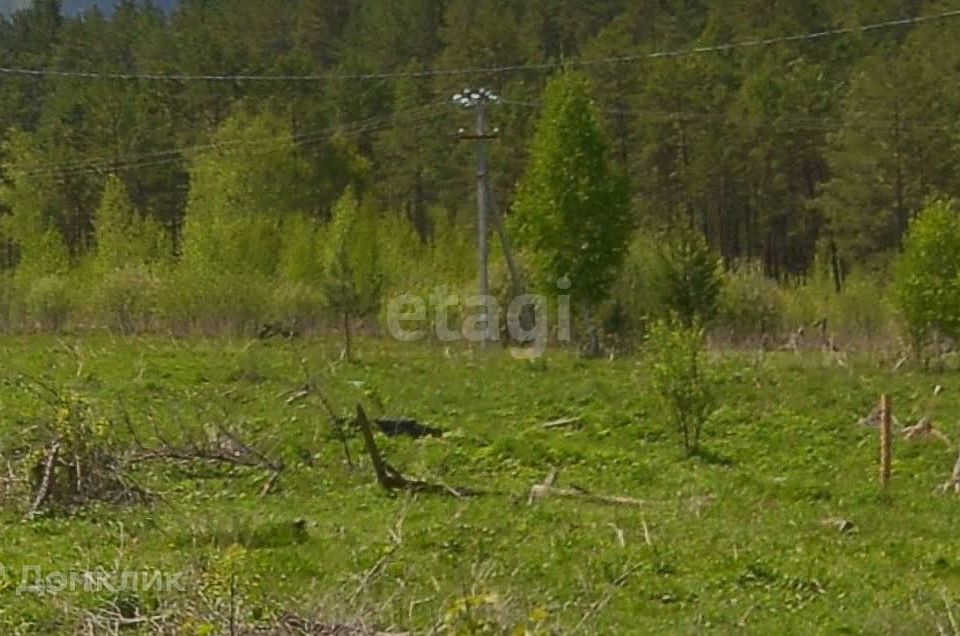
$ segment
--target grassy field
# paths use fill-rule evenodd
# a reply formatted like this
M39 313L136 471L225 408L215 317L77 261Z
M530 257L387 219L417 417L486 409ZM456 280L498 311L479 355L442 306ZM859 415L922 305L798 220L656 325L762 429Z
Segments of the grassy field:
M4 385L0 398L0 475L4 480L0 513L0 633L69 633L97 615L153 616L173 633L229 633L230 614L236 625L263 625L287 612L396 632L423 633L938 633L956 633L960 616L960 497L936 492L949 475L957 451L934 441L895 442L892 484L882 493L877 483L877 433L856 423L888 391L900 420L920 416L936 383L946 387L934 410L935 420L957 442L960 399L956 374L892 373L870 359L851 360L847 368L826 365L819 356L728 354L716 360L723 371L722 406L704 432L705 453L687 459L647 385L644 357L590 362L559 351L536 361L518 361L499 351L487 355L369 340L359 343L359 363L341 362L334 343L37 337L0 339ZM131 443L131 427L146 446L157 442L157 430L174 441L222 424L262 453L287 465L270 495L259 496L267 476L263 470L154 462L135 471L137 482L156 496L148 505L91 504L22 521L31 500L17 487L25 441L54 409L24 387L36 382L85 399L116 443ZM409 416L447 431L440 439L377 438L386 458L403 473L431 481L489 491L475 498L387 493L378 486L358 435L349 439L352 469L316 395L289 406L285 397L311 375L338 411L346 414L360 401L375 415ZM183 592L70 589L46 596L18 589L24 566L44 572L139 571L182 573ZM643 499L638 507L550 497L528 505L528 493L553 467L559 470L557 486ZM544 429L543 422L578 417L582 427Z

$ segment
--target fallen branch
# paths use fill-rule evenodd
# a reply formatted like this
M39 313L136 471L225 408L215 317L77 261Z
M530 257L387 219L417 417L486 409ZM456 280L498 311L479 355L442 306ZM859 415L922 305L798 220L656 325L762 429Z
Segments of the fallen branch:
M858 422L862 426L870 428L879 428L881 424L881 419L882 411L879 405L878 405L865 417ZM893 427L900 430L904 430L903 426L895 415L891 414L891 420Z
M567 417L547 422L541 425L543 429L548 430L571 427L570 428L578 429L582 428L583 422L581 417Z
M945 434L935 427L930 419L926 415L919 420L917 424L903 429L902 433L905 440L914 440L926 437L932 437L944 443L949 448L953 447L951 441Z
M328 415L331 435L341 443L344 457L351 472L355 468L350 451L346 418L339 416L317 382L315 376L310 373L304 358L300 360L305 382L296 388L280 393L277 398L284 399L286 406L294 406L306 400L315 395Z
M411 492L450 495L458 498L482 494L481 492L463 488L455 489L445 485L426 482L406 477L384 460L375 442L370 422L362 406L357 404L357 423L360 429L367 453L373 465L377 480L380 486L388 491L399 490L406 490Z
M285 467L283 462L267 458L264 454L241 441L233 434L222 429L218 430L218 438L215 443L203 445L196 442L185 446L175 446L169 442L156 430L160 445L152 448L144 445L136 435L128 418L126 421L138 451L127 459L127 466L150 461L201 462L211 464L220 464L250 468L259 468L267 471L270 475L260 493L264 497L272 491Z
M944 484L941 488L944 492L952 490L960 495L960 456L959 454L954 467L951 479Z
M25 518L29 520L33 519L37 514L46 501L50 494L53 480L54 469L60 452L61 444L61 439L58 437L53 440L44 463L44 467L41 481L34 500Z
M532 505L535 501L548 497L556 497L578 499L598 503L618 505L639 506L645 505L649 502L629 497L597 494L590 493L584 490L573 488L559 488L553 487L557 477L557 471L553 468L542 483L536 484L531 488L528 498L528 505Z

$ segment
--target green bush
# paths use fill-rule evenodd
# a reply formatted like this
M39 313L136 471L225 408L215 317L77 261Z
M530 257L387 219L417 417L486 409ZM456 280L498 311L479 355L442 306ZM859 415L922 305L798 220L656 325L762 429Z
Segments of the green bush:
M653 388L660 399L670 421L678 432L685 452L691 454L698 452L702 428L716 408L713 376L704 361L705 339L704 329L698 326L688 327L679 323L660 320L652 324L648 334L647 345L651 363Z
M241 335L254 333L258 327L269 319L270 290L272 286L269 280L258 276L227 273L207 273L180 265L164 278L158 295L158 314L163 326L177 334L223 335L228 334Z
M832 331L845 339L855 338L873 338L885 336L893 333L892 325L893 321L888 288L871 275L859 272L855 272L846 278L841 294L833 294L827 310L823 315L827 317Z
M149 329L156 313L158 280L149 268L141 265L130 265L121 268L108 271L104 273L93 294L94 306L93 310L97 318L104 323L111 331L128 334Z
M321 291L315 287L300 283L285 283L278 286L272 290L268 322L291 327L301 333L316 328L322 324L325 310L325 300Z
M903 251L895 264L893 298L904 320L911 343L919 350L935 331L954 338L960 337L960 220L953 202L938 201L931 204L911 222L904 241Z
M59 274L49 274L36 279L29 284L24 301L27 318L27 322L40 330L54 332L62 330L65 326L74 308L74 299L71 292L73 287L67 277Z
M755 263L748 263L736 267L725 275L718 303L717 327L730 337L751 337L760 334L775 334L780 332L784 318L784 305L781 291L776 282L765 276L760 265Z
M619 274L612 291L613 304L608 308L604 318L605 323L617 323L616 318L623 318L617 326L621 335L637 334L642 336L648 318L657 316L663 313L654 296L651 285L650 273L653 269L656 258L656 241L649 232L638 232L630 243ZM612 313L620 313L614 319L610 318Z

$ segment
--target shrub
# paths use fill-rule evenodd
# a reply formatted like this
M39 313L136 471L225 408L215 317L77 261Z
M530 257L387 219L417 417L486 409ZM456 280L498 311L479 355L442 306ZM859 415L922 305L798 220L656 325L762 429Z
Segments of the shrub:
M782 325L784 316L784 304L780 289L776 282L765 276L759 264L749 263L736 267L725 275L718 303L717 326L729 335L739 337L778 333Z
M651 287L650 272L653 271L656 258L656 242L649 232L638 232L631 241L617 280L614 285L612 296L616 303L607 312L613 312L618 305L625 323L616 326L620 335L635 333L642 336L648 318L657 316L663 313L655 297ZM604 322L614 322L607 314Z
M165 326L180 335L195 333L205 335L250 334L267 320L269 300L269 281L260 276L225 273L207 273L180 265L165 277L158 296L158 313Z
M858 337L870 338L887 334L892 322L891 310L886 286L880 283L878 279L868 273L854 272L846 278L841 294L833 294L828 309L823 315L828 317L833 330L847 338Z
M286 283L278 286L272 290L270 308L269 322L283 325L294 328L298 332L304 332L312 328L317 328L323 321L325 309L325 300L321 291L313 286L300 283Z
M157 280L147 266L130 265L125 267L105 272L96 288L94 294L95 312L98 318L103 321L111 331L128 334L145 329L150 325L156 312L157 298Z
M141 214L135 208L122 181L114 175L107 178L95 218L96 246L94 253L95 261L100 271L107 271L128 265L141 264L160 260L169 253L169 240L161 225L155 220Z
M25 306L28 322L45 331L59 331L64 327L72 311L74 302L71 293L71 285L65 276L58 274L49 274L36 279L29 285L25 299Z
M904 320L912 344L918 350L935 331L956 338L960 333L960 221L953 202L938 201L931 204L911 222L905 238L903 251L895 264L894 275L894 301Z
M678 432L685 452L691 454L698 452L701 433L704 425L715 409L715 401L712 377L703 360L705 341L705 330L698 326L688 327L679 323L660 320L653 323L649 331L647 341L651 362L653 387L660 399L671 422Z

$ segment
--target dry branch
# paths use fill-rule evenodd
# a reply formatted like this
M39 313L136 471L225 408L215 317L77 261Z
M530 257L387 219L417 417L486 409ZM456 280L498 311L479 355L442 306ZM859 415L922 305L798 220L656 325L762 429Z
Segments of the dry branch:
M926 437L932 437L944 443L949 448L953 447L950 439L942 432L934 426L931 420L927 416L923 416L917 424L903 429L902 433L905 440L914 440Z
M942 491L947 491L952 490L957 493L960 493L960 456L959 454L954 466L951 479L942 486Z
M172 445L154 426L156 436L160 442L159 446L149 447L141 442L127 418L127 424L138 450L126 460L128 465L152 461L196 462L262 469L268 472L269 477L261 491L261 496L265 496L272 491L285 467L283 461L271 460L259 451L243 442L235 435L221 428L219 429L216 442L204 444L196 442L180 446Z
M532 505L535 501L548 497L556 497L578 499L598 503L618 505L637 506L645 505L649 502L629 497L597 494L590 493L584 490L573 488L559 488L553 487L557 477L557 471L553 468L542 483L536 484L531 488L528 498L528 505Z
M543 429L548 430L571 427L570 428L580 429L583 424L582 418L578 417L569 417L553 420L542 424Z
M58 459L61 446L61 440L58 436L52 443L46 457L44 464L42 478L34 500L26 516L26 519L33 519L49 497L53 481L53 475L55 466Z
M476 496L482 492L464 488L455 489L442 484L435 484L405 477L384 460L376 444L370 422L362 406L357 404L357 423L360 429L367 453L373 465L379 486L389 491L398 490L436 494L450 495L456 497Z

